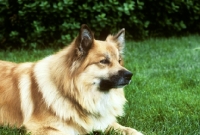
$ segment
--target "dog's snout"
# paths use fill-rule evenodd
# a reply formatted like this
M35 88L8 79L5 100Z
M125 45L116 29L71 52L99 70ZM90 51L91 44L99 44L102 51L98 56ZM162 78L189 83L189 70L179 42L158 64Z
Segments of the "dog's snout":
M130 71L126 70L120 70L117 72L118 73L111 76L107 79L102 79L100 83L100 89L104 91L104 90L108 90L112 88L117 88L124 87L126 85L130 84L131 80L131 78L133 75Z
M120 76L124 77L125 80L131 80L131 79L133 75L130 71L122 70L120 70L119 73Z

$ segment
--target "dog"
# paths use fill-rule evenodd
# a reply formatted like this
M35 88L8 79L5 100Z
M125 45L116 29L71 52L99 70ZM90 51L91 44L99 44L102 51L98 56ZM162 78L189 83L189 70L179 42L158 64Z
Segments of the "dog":
M36 62L16 63L0 61L0 125L8 124L11 126L15 126L19 127L24 126L27 131L34 135L70 135L87 134L96 131L110 132L108 130L115 130L123 134L132 135L142 135L142 133L134 129L127 127L125 127L117 123L116 117L123 115L123 107L126 101L123 90L124 86L130 84L132 73L123 66L123 61L122 59L125 42L125 29L120 30L116 35L109 35L105 41L95 40L93 33L87 25L83 24L77 37L72 42L72 43L60 51L43 59Z

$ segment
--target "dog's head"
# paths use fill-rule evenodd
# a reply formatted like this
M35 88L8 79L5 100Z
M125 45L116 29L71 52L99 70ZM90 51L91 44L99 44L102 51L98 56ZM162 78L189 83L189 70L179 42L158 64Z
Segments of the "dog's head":
M80 59L81 63L79 66L78 70L76 71L79 76L79 81L83 82L84 83L80 83L86 85L83 87L93 87L97 88L101 91L108 91L113 88L120 88L130 83L132 75L133 74L129 71L124 67L123 68L123 63L122 56L125 43L124 44L125 29L121 29L117 34L113 36L111 35L108 36L105 41L103 41L95 40L92 32L88 27L87 25L82 25L78 36L75 40L76 50L77 57Z

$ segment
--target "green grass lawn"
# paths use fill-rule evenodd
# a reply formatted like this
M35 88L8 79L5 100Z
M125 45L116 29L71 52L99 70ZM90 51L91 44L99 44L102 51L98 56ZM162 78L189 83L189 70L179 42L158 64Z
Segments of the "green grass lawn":
M163 38L155 39L150 39L139 42L127 41L126 48L124 52L125 56L125 66L134 73L131 84L125 88L125 91L128 102L125 107L125 116L120 118L119 121L122 125L133 127L147 135L200 135L200 36L194 35L180 38L171 38L167 39ZM19 62L30 61L35 61L54 52L53 48L44 50L26 51L25 50L17 51L10 51L0 52L0 59ZM6 128L0 128L0 135L17 135L21 134L22 130L9 130Z

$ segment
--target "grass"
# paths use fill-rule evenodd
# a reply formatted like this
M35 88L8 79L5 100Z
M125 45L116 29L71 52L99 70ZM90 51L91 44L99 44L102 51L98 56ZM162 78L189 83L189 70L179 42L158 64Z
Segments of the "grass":
M125 116L120 118L119 121L122 125L129 126L141 131L147 135L200 135L200 60L200 36L196 35L191 35L191 36L175 38L170 38L148 39L148 40L139 42L127 41L125 51L125 66L134 73L131 84L125 88L126 97L128 101L125 107ZM24 50L0 52L0 59L19 62L30 61L35 61L54 52L53 48L44 50L26 51ZM10 132L10 135L18 135L24 133L17 133L20 131L15 129L13 130L6 128L0 128L0 135L8 135L2 132Z

